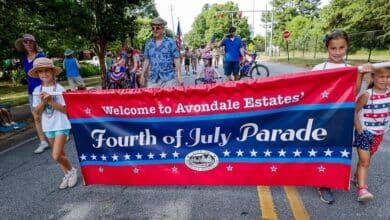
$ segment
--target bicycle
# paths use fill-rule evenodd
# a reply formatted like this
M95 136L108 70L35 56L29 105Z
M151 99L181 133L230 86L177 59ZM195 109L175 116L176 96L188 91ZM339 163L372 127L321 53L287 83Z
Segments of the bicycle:
M105 81L105 88L108 89L121 89L136 88L136 72L130 72L126 71L124 67L116 66L118 67L113 67L111 71L107 74Z
M250 55L250 59L245 59L245 60L241 65L239 76L240 79L247 77L251 79L252 79L254 74L257 74L258 76L265 77L269 77L270 73L269 72L269 68L262 64L259 64L257 60L256 61L257 54L255 53L251 53L253 54L248 54Z

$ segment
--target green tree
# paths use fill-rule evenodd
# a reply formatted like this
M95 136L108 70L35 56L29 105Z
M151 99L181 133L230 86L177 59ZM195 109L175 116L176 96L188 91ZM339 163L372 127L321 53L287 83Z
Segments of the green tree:
M190 47L199 48L197 47L205 46L211 39L214 34L219 40L223 38L228 32L229 27L233 24L233 25L237 30L236 32L243 38L250 38L250 33L249 26L246 17L241 17L241 13L237 4L230 1L224 4L215 4L211 5L207 4L204 5L201 13L196 17L192 27L191 31L186 34L184 38L185 42L187 42Z
M363 47L369 47L372 39L373 35L379 35L376 39L382 43L380 44L384 49L389 48L390 42L390 2L386 0L357 0L352 2L347 0L332 0L330 4L323 8L320 14L320 21L323 22L323 30L329 32L335 29L342 29L351 35L351 47L357 49ZM374 32L362 33L369 31L375 31Z

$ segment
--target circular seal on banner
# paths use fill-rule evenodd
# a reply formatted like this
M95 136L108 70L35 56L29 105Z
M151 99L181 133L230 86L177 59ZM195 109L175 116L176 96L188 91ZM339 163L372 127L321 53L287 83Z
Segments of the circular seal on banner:
M210 151L206 150L199 150L191 152L185 156L185 163L190 169L198 171L208 171L213 169L218 165L219 161L219 160L218 156L214 153Z

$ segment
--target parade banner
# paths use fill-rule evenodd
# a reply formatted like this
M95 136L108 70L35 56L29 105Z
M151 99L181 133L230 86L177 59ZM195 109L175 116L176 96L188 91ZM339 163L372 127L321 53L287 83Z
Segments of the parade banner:
M348 67L338 69L289 74L275 77L183 87L118 90L92 90L64 93L68 113L71 123L81 168L85 184L154 185L271 185L320 186L348 190L351 165L353 130L357 68Z

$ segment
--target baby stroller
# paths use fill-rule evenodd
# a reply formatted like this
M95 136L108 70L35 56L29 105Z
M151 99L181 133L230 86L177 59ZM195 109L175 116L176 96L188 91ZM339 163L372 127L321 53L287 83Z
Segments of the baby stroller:
M106 74L105 84L105 88L110 89L120 89L135 88L136 86L136 73L126 71L125 67L121 66L112 66L110 71Z

